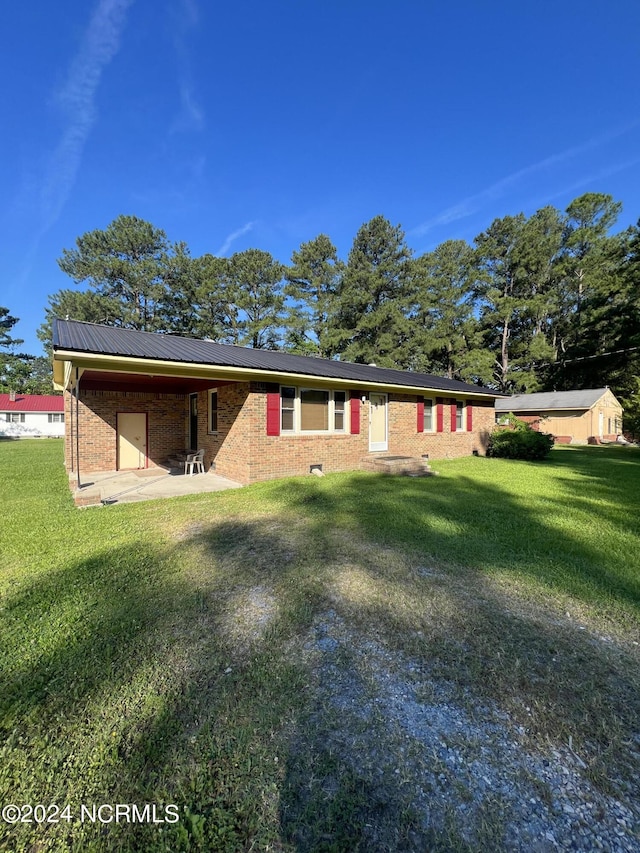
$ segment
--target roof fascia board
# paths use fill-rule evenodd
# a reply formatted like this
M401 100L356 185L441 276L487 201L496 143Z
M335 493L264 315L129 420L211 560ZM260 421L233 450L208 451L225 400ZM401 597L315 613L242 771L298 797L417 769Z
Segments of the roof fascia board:
M73 374L74 363L71 361L54 361L53 370L53 384L54 390L62 390L60 391L72 390L75 386ZM85 368L75 364L78 369L78 380L83 375Z
M259 381L272 382L276 380L281 384L299 385L303 383L348 389L357 388L382 389L417 394L425 391L444 396L460 396L483 399L491 399L500 395L478 393L452 389L440 389L427 386L404 385L353 379L322 377L306 374L292 373L270 370L184 362L177 362L134 357L127 357L104 354L95 354L64 350L57 350L54 354L54 361L64 361L84 369L98 370L159 376L175 376L208 379L231 379L237 381Z
M56 360L54 356L53 367L53 386L54 390L63 391L67 389L69 382L71 371L71 362L68 361Z
M516 407L510 410L514 412L527 412L527 411L540 413L545 412L570 411L581 411L585 412L590 410L594 406L588 407L582 406L578 407L564 406L552 407L554 408L544 407L533 407L529 408L521 407Z

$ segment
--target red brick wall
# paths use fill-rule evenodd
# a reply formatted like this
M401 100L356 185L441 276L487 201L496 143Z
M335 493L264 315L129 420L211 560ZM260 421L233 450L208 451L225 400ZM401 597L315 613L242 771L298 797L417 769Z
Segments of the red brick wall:
M243 422L250 438L247 449L248 463L247 478L239 481L250 482L280 477L308 474L311 465L322 464L324 473L357 469L361 461L368 456L369 408L368 400L361 404L361 431L359 435L342 434L320 435L283 435L272 437L266 435L266 392L254 391L248 397L238 419ZM486 451L488 437L494 426L495 416L493 402L473 403L473 432L451 432L448 404L445 406L444 433L417 433L417 395L389 394L389 441L387 454L417 456L428 454L431 459L452 458L471 454L475 450L483 456ZM215 470L224 473L217 465Z
M198 393L198 447L205 448L205 469L214 463L216 473L242 483L247 483L280 477L308 474L311 465L321 464L325 472L355 470L368 455L369 400L360 403L361 434L293 435L266 436L266 386L255 383L236 383L218 387L218 432L210 434L208 391ZM176 395L129 392L117 394L109 391L80 391L80 470L86 472L116 469L116 412L147 412L149 433L148 441L149 467L162 464L171 453L188 446L188 395ZM445 400L444 432L417 433L417 395L389 394L389 434L388 455L428 456L433 459L485 453L489 434L495 425L493 401L473 402L473 432L452 432L448 400ZM66 393L66 460L70 471L71 436L76 423L70 412L70 395Z
M117 454L116 417L118 412L135 412L147 414L148 439L148 467L154 467L163 463L169 455L179 449L184 449L187 444L187 399L186 395L160 394L141 392L121 392L81 390L80 394L79 417L80 471L85 473L116 470ZM65 462L67 470L71 471L72 447L75 459L76 402L67 391L65 397Z
M481 401L469 401L473 408L473 431L451 431L450 400L444 397L443 433L433 431L419 434L416 428L416 397L412 395L390 395L389 410L389 455L420 456L428 452L430 459L453 458L470 455L475 451L480 455L485 455L489 436L495 425L495 413L493 400ZM436 410L434 405L433 413L434 429L436 424ZM466 427L466 408L463 420Z
M250 393L249 383L237 383L219 387L217 391L218 401L218 431L214 435L208 431L209 421L209 408L208 391L201 391L198 396L198 448L205 448L205 470L209 470L210 464L214 463L216 473L242 483L249 483L249 463L251 436L254 430L259 428L254 419L255 415L254 411L255 401Z

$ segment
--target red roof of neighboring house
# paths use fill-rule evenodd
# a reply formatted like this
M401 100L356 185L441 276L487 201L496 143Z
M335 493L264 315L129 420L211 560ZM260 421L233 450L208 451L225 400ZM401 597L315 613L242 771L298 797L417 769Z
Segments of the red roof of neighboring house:
M0 411L5 412L64 412L64 401L62 396L54 395L32 395L15 393L15 401L11 401L9 393L0 394Z

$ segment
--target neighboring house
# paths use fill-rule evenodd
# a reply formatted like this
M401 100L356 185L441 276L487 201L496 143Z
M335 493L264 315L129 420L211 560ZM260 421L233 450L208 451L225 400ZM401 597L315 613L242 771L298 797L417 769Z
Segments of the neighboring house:
M495 393L466 383L423 374L261 350L67 320L55 320L53 331L54 385L65 392L67 470L81 473L162 466L179 450L205 448L205 468L242 483L307 473L318 465L325 472L351 470L380 455L451 457L484 453L493 426Z
M622 420L623 408L609 388L605 388L560 392L548 392L518 395L496 401L496 419L498 423L509 412L530 423L535 429L552 434L560 441L575 443L586 443L590 440L601 440L616 441L622 433Z
M50 395L27 395L11 392L7 394L0 394L0 437L20 438L25 437L64 437L64 401L62 396Z

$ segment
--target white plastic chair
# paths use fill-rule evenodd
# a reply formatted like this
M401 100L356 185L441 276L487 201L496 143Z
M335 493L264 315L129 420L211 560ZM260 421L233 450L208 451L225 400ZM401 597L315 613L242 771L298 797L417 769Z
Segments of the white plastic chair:
M200 449L195 453L187 455L185 462L185 475L189 472L191 476L195 473L205 473L204 464L204 449Z

